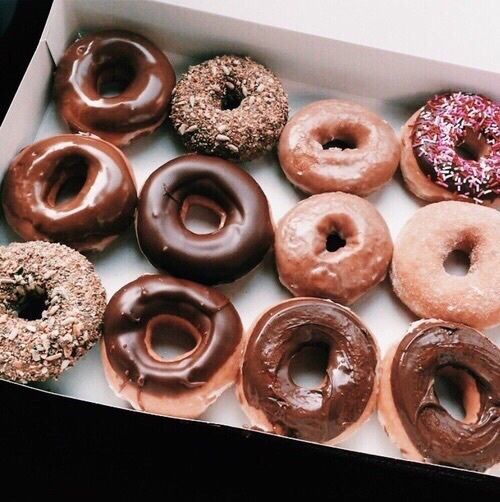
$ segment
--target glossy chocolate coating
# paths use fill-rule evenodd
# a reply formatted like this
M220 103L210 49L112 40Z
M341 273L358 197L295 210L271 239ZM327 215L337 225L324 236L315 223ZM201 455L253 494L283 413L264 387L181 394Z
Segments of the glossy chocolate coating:
M60 61L55 74L54 90L59 112L73 131L91 132L119 146L127 144L136 137L147 133L159 126L166 116L167 109L175 82L175 74L166 56L158 48L145 38L136 34L124 31L106 31L86 36L75 41L66 51ZM123 81L126 86L117 96L104 97L100 91L102 85L114 81Z
M391 385L393 398L403 426L411 441L424 457L434 462L479 470L484 470L500 461L500 350L482 334L472 328L461 325L439 321L427 321L420 324L403 339L396 350L391 367ZM445 366L465 371L475 379L480 398L480 409L475 423L465 423L452 417L439 402L434 389L435 374Z
M233 281L253 269L263 258L273 242L273 231L267 199L259 186L250 175L234 164L219 158L193 154L179 157L158 168L147 180L140 195L137 219L137 236L142 251L153 265L174 275L207 284L225 283ZM189 205L204 205L218 213L221 219L220 228L210 234L195 234L183 224Z
M115 236L123 231L132 223L137 202L137 192L127 159L120 150L108 143L94 137L66 134L44 139L25 148L11 162L3 181L3 206L7 220L14 230L26 240L47 240L61 242L80 250L92 249L100 240ZM57 203L58 193L67 180L81 175L86 179L78 193L68 200Z
M312 298L298 298L277 305L266 312L256 323L250 335L242 367L242 386L245 397L249 405L262 411L278 433L313 441L326 442L336 437L360 418L372 394L375 382L378 353L376 345L370 333L350 310L328 300ZM289 374L290 361L304 346L324 346L328 351L328 361L325 379L319 387L311 389L300 387L293 382Z
M207 383L237 349L242 337L241 321L231 302L221 293L214 289L184 280L162 275L144 275L120 289L109 301L104 317L104 345L109 362L114 370L143 391L160 396L186 393ZM151 349L151 340L158 329L182 331L193 337L196 343L195 348L175 359L167 360L160 357Z

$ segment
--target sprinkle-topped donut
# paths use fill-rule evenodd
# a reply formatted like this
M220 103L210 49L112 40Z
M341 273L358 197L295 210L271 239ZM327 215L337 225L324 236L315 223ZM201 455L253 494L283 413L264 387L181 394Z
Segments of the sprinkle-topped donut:
M461 92L453 92L434 96L407 124L409 142L403 136L403 156L402 163L403 173L410 187L419 196L427 200L437 201L451 198L431 188L425 189L426 182L432 182L436 189L441 188L459 198L481 203L494 201L500 194L500 104L481 95ZM416 164L420 173L412 173L412 163L413 157ZM419 181L415 178L420 174L427 178ZM412 150L409 156L404 153L405 148ZM413 189L414 184L418 184L417 188Z

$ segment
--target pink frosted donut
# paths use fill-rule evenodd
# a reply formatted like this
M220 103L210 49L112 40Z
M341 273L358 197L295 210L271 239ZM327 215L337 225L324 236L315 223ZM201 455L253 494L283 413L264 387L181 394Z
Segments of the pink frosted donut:
M436 95L432 98L420 109L411 116L402 129L402 143L401 170L407 186L417 197L432 202L447 200L458 200L498 206L500 194L500 104L480 95L459 92Z
M355 103L332 99L314 102L300 109L286 125L280 137L278 152L281 167L290 182L306 193L319 193L340 191L365 196L379 188L390 180L398 166L400 155L400 148L396 134L387 122L371 111Z
M400 343L389 351L383 360L380 378L380 391L378 401L378 413L380 422L391 439L400 449L405 458L483 471L500 465L500 425L498 421L500 396L500 350L486 337L474 329L464 325L431 319L414 322ZM440 376L456 384L462 395L464 417L460 419L453 417L441 404L435 390L435 379Z
M392 254L392 241L386 223L378 211L370 202L354 195L338 192L314 195L302 201L289 211L279 223L275 235L275 254L279 278L283 285L296 296L310 296L327 298L337 302L350 305L385 278Z
M426 206L418 210L406 224L400 233L395 244L391 273L394 290L401 300L416 314L421 317L443 319L481 328L491 327L500 324L500 214L495 209L454 201L445 201ZM469 254L470 266L468 273L463 276L457 276L447 273L443 265L447 257L456 249Z

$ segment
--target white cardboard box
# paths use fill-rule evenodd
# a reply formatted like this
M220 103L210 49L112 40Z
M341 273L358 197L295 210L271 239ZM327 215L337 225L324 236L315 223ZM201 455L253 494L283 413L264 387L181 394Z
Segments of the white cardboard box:
M125 28L145 35L167 52L179 77L189 65L217 54L231 53L246 54L270 67L283 81L290 96L291 114L304 104L327 97L347 98L368 106L385 118L397 129L429 95L447 89L473 90L500 100L500 74L439 62L217 15L168 4L164 1L106 0L91 2L83 0L55 0L42 37L0 130L1 172L5 171L11 158L24 146L40 138L68 131L55 112L51 97L51 75L66 46L80 33L108 28ZM353 306L376 336L383 353L403 335L413 317L394 296L387 280ZM220 287L233 301L247 327L265 307L290 296L277 281L272 255L268 256L257 269L233 284ZM125 407L126 403L116 398L106 385L97 347L57 381L39 385L43 389L91 401ZM132 229L101 254L91 257L106 287L109 296L126 283L154 269L140 253ZM139 140L125 150L131 161L140 187L151 171L185 151L167 124L150 137ZM244 166L259 182L269 199L274 217L278 219L301 198L284 177L276 161L274 152ZM422 204L407 193L398 174L391 183L368 198L383 214L394 238L412 213ZM358 451L400 458L399 451L389 441L374 415L354 436L339 446ZM235 426L248 424L234 396L233 389L229 389L200 419ZM2 244L18 239L1 220L0 239ZM488 333L496 343L500 343L500 328Z

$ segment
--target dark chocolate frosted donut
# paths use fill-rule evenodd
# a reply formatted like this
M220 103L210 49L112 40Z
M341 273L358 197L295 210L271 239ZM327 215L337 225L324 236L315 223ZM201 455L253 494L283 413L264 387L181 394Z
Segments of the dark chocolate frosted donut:
M259 186L251 176L234 164L218 158L192 154L179 157L168 162L156 170L147 180L140 195L137 218L137 236L142 251L153 265L174 275L207 284L226 283L238 279L259 264L272 244L273 231L267 199ZM192 205L203 206L219 215L220 221L218 230L208 234L196 234L185 227L186 214Z
M240 318L230 301L217 290L188 281L160 275L145 275L126 285L111 298L105 312L102 357L106 375L111 388L121 397L129 401L135 408L161 414L188 417L197 417L235 380L241 355L242 329ZM164 359L153 350L153 338L161 332L180 332L192 338L195 345L193 349L174 359Z
M379 401L379 416L389 435L399 445L404 457L483 471L500 462L500 350L481 333L467 326L438 320L424 320L412 324L408 332L399 345L390 351L384 360ZM460 420L451 416L441 404L435 392L435 380L438 374L444 372L462 389L465 418Z
M167 109L175 82L175 74L167 58L162 51L144 37L127 31L104 31L99 33L88 35L78 39L66 50L58 65L55 75L54 90L59 112L73 132L91 132L118 146L126 145L135 138L151 133L162 123L167 114ZM115 84L119 93L107 92L107 87Z
M170 117L174 127L189 150L235 160L251 160L261 155L274 146L287 120L288 114L288 103L287 96L280 81L269 69L247 57L226 55L213 58L198 65L190 67L188 71L179 81L174 92Z
M62 242L80 251L102 250L133 222L137 200L137 194L133 175L128 161L121 151L113 145L98 138L89 136L66 134L51 137L37 142L23 149L12 161L4 178L2 192L4 213L10 226L26 240L45 240ZM65 186L72 183L79 192L64 200L58 199Z
M329 300L313 298L296 298L281 303L266 311L256 322L249 334L242 364L237 396L253 425L264 430L298 438L332 444L342 441L367 419L375 405L378 350L374 339L362 322L352 311ZM309 389L295 385L289 373L289 365L294 356L305 346L322 346L328 350L328 362L324 382L317 388Z

